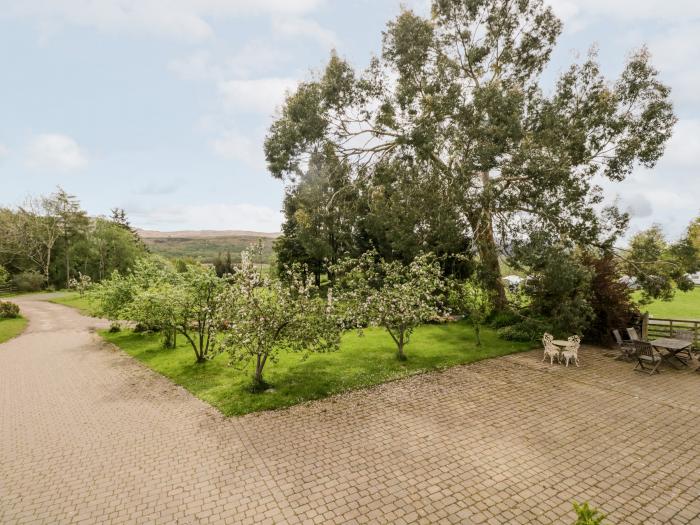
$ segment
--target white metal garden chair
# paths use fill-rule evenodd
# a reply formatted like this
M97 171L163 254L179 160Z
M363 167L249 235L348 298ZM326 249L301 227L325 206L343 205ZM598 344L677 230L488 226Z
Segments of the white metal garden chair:
M579 367L578 352L580 347L581 337L575 335L568 338L569 344L563 349L561 353L561 357L565 362L567 368L572 360L578 368Z
M558 347L553 344L554 336L546 332L543 336L542 341L544 348L543 363L548 356L550 359L550 364L554 364L553 363L555 357L559 363L560 361L560 351Z

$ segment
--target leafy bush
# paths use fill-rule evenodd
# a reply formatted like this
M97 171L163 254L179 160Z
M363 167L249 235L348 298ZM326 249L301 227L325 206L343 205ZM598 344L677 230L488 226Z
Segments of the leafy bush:
M10 278L10 274L9 273L4 266L0 265L0 285L3 285L9 282Z
M460 283L454 282L453 281L449 295L449 301L452 307L456 309L459 313L467 313L474 327L475 331L477 346L481 346L480 329L493 310L493 296L491 292L484 288L475 280L468 280Z
M497 332L500 338L510 341L525 342L536 342L540 340L545 332L553 332L555 331L550 321L543 319L525 319L515 324L500 328Z
M28 292L41 290L45 282L44 277L39 273L35 271L26 271L18 274L13 277L13 282L19 291Z
M517 324L523 319L512 311L505 310L495 313L488 324L494 329L498 329L511 326Z
M629 326L633 326L633 319L638 318L640 314L632 299L630 286L621 281L621 274L617 265L611 255L599 257L591 255L584 255L583 260L584 264L593 270L593 277L591 283L591 295L590 302L595 314L594 318L585 334L587 340L608 344L612 343L612 330Z
M605 515L601 514L597 509L591 508L587 502L582 504L574 503L574 509L577 515L577 519L574 523L574 525L602 525L603 519L605 519Z
M19 306L14 303L7 301L0 301L0 319L11 319L19 317L20 313Z

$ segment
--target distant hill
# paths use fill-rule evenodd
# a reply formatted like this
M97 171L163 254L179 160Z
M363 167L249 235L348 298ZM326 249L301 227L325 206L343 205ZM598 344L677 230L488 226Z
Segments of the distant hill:
M209 238L232 237L251 237L255 239L260 238L276 238L281 234L279 233L244 231L230 230L190 230L164 232L152 230L147 230L137 229L137 232L142 239L159 238L157 239L170 238Z
M280 233L240 231L219 231L213 230L164 232L149 230L137 230L139 235L152 252L172 259L181 258L191 258L211 263L220 253L224 257L229 250L234 261L239 261L241 252L259 239L263 240L263 260L269 263L273 255L272 245L275 238L279 236Z

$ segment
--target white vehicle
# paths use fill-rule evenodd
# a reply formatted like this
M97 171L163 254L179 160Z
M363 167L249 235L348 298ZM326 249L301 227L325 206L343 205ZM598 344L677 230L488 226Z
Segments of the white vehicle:
M697 286L700 286L700 272L697 272L693 274L689 274L689 277L693 283Z
M514 290L516 289L522 284L523 280L522 278L516 275L509 275L504 277L503 278L504 283L505 282L509 289Z
M629 289L635 290L639 288L636 277L632 277L625 275L619 279L620 284L621 283L627 285Z

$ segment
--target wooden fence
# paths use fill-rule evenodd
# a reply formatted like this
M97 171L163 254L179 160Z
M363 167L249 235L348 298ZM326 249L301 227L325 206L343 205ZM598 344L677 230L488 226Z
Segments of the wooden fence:
M16 287L12 284L3 284L5 285L0 285L0 296L4 295L8 295L16 292L17 291Z
M689 320L661 318L655 318L649 317L647 313L643 319L642 330L645 338L653 339L663 337L674 337L677 331L690 331L694 333L694 348L700 348L700 320Z

